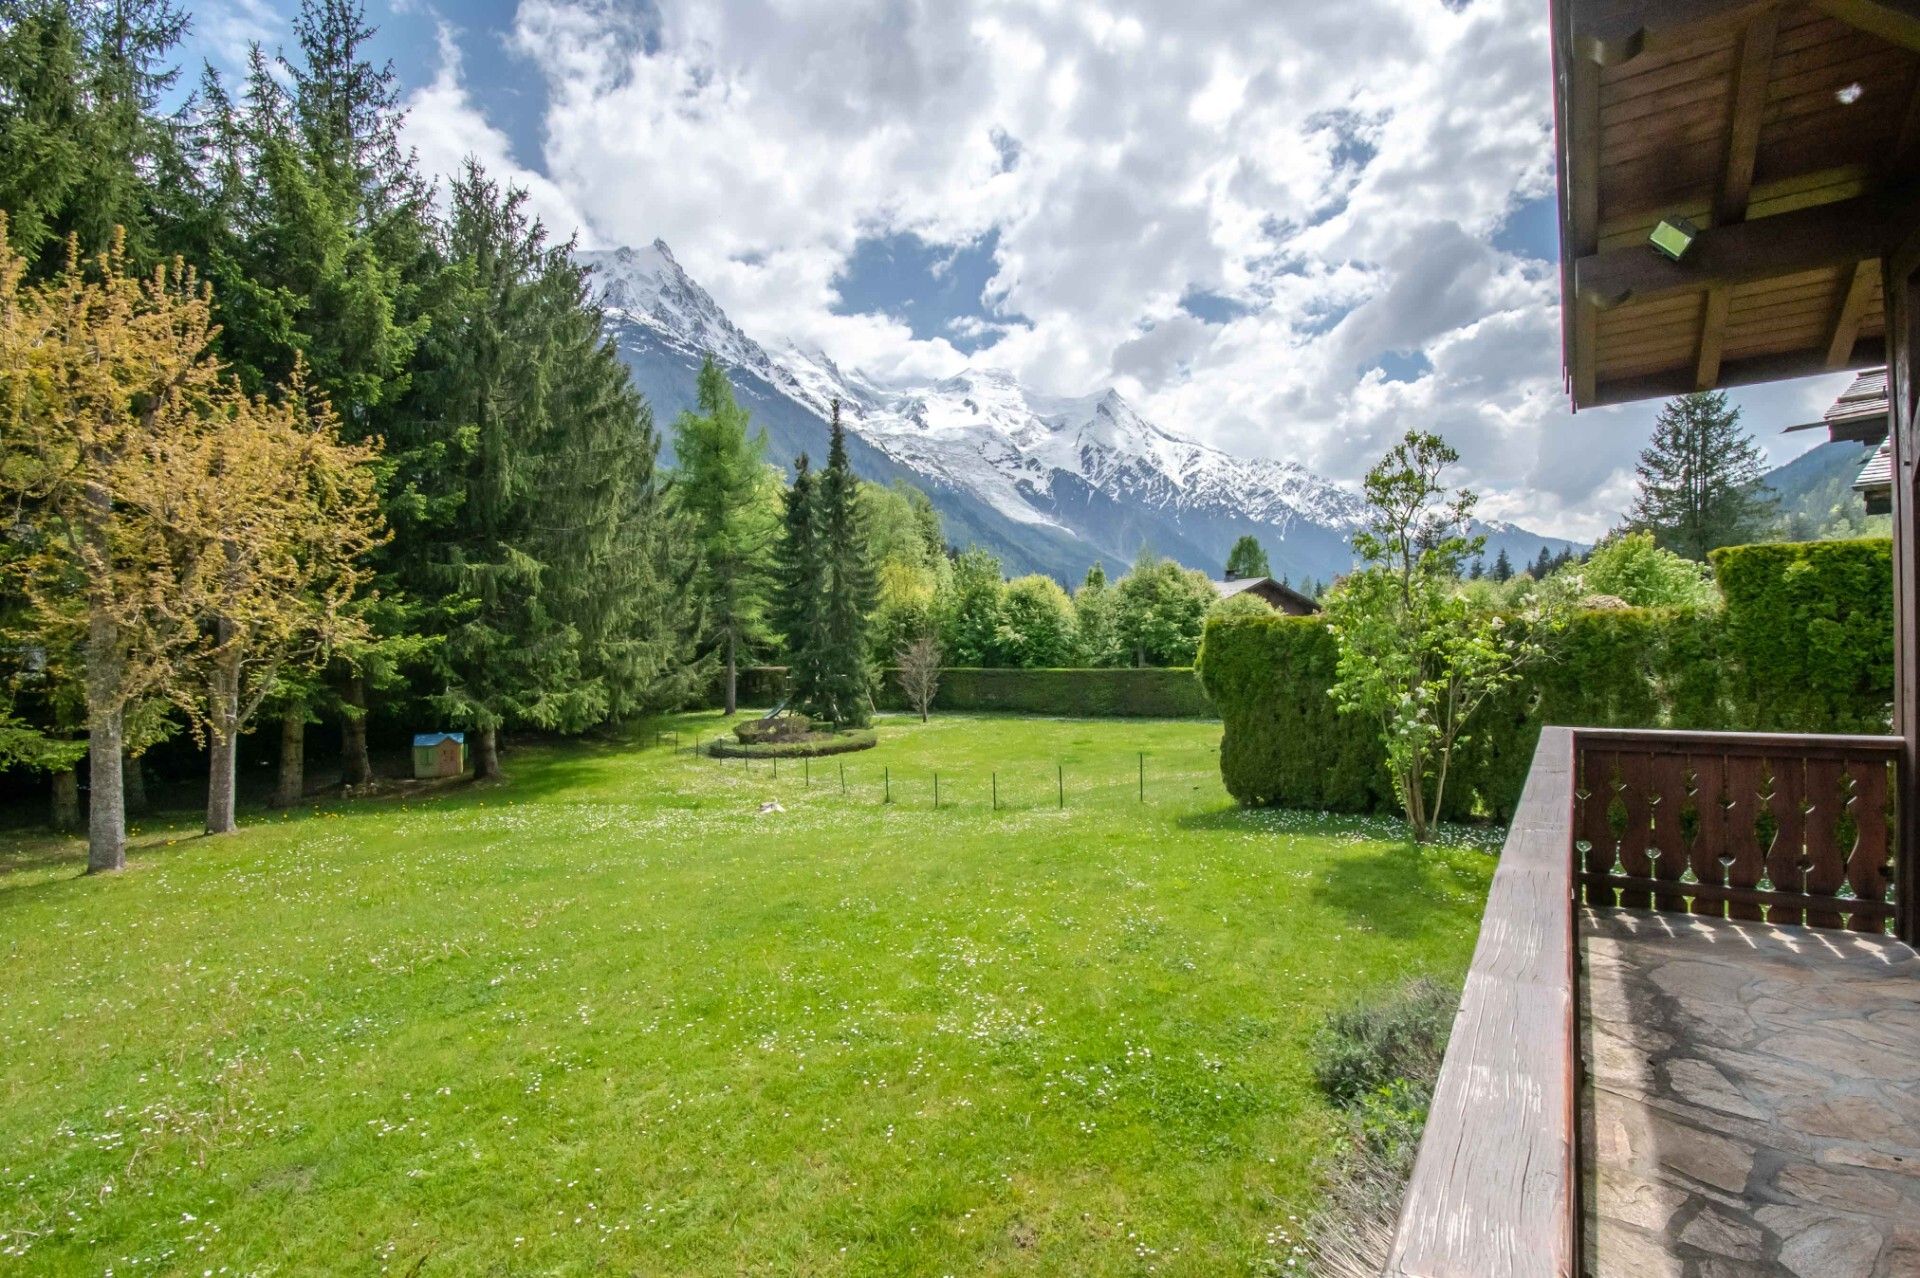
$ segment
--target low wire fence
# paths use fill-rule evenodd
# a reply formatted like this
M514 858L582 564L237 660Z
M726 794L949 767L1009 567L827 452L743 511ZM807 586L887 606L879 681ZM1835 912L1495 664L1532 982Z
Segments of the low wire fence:
M1188 796L1209 784L1218 786L1218 744L1160 751L1135 750L1130 767L1105 761L1015 759L998 768L937 768L866 761L860 752L832 756L714 755L708 749L714 742L732 740L728 734L697 735L664 730L654 734L653 744L723 773L749 776L805 793L825 793L887 805L907 805L935 809L978 806L993 811L1053 809L1064 811L1076 803L1148 802Z

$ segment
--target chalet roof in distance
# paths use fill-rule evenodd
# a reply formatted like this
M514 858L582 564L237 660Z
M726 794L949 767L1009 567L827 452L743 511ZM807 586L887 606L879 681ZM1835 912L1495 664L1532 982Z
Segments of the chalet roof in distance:
M1267 576L1230 578L1226 580L1214 580L1212 584L1218 596L1224 600L1250 590L1278 611L1292 615L1311 615L1320 612L1319 605L1310 597Z

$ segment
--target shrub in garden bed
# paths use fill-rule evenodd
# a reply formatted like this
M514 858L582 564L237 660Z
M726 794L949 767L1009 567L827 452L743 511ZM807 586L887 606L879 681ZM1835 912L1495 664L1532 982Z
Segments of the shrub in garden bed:
M811 732L802 737L748 741L717 739L708 746L708 754L722 758L767 758L814 757L852 752L873 748L877 743L877 733L870 728L840 732Z
M1421 976L1335 1012L1315 1035L1311 1051L1316 1082L1345 1119L1345 1129L1334 1152L1324 1162L1321 1207L1306 1223L1304 1242L1315 1273L1333 1278L1369 1278L1382 1272L1458 1003L1458 991Z

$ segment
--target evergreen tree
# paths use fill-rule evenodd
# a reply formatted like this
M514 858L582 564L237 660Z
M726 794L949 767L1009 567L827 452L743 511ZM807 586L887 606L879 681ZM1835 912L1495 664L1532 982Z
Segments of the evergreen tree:
M764 432L749 435L749 414L738 405L724 370L708 355L698 375L697 410L685 410L674 424L677 470L672 491L678 506L688 517L700 560L694 584L703 605L707 644L724 668L724 712L734 714L737 708L737 671L742 655L763 640L767 559L774 537L773 519L760 494L766 477Z
M1498 553L1490 574L1492 580L1498 583L1504 583L1510 580L1514 574L1511 561L1504 546Z
M1225 565L1225 574L1228 579L1268 577L1272 574L1267 554L1258 539L1250 534L1242 534L1232 547Z
M655 496L652 471L657 442L648 414L601 330L599 313L585 303L585 279L566 246L549 244L543 227L525 214L525 191L499 188L473 163L453 186L446 244L449 285L422 369L422 401L440 406L436 418L406 425L408 455L438 462L411 475L406 489L448 511L439 523L416 528L402 581L414 598L434 601L428 624L443 638L431 654L438 686L432 699L451 720L476 732L475 765L480 776L498 774L498 729L520 725L572 732L656 702L684 654L684 604L675 602L683 572Z
M1469 579L1476 581L1481 580L1485 574L1484 562L1482 557L1476 556L1472 564L1469 574Z
M796 457L794 479L783 495L782 533L776 547L771 619L784 644L789 672L789 695L795 706L812 706L820 700L825 656L823 563L816 536L816 485L807 454Z
M1762 536L1772 519L1773 503L1760 482L1765 470L1763 455L1749 432L1740 427L1740 410L1728 406L1725 392L1695 392L1669 401L1658 414L1651 445L1642 452L1638 468L1639 489L1630 516L1630 526L1652 532L1659 547L1702 561L1709 550Z
M1547 547L1543 544L1538 554L1529 569L1529 575L1536 581L1541 581L1551 574L1553 566L1553 556Z
M185 31L188 19L170 0L120 0L108 5L79 0L23 0L0 9L0 207L10 212L10 239L38 277L52 276L65 265L67 237L76 237L82 256L89 259L113 246L118 230L120 248L135 265L151 265L161 255L155 205L163 197L156 180L174 169L172 122L159 116L160 103L176 82L178 70L167 62Z
M829 458L816 489L814 525L821 594L817 635L823 648L818 664L818 684L806 710L814 717L836 725L864 726L870 721L872 674L868 661L868 620L875 602L877 583L869 552L868 535L857 496L858 482L850 469L838 400L834 401Z

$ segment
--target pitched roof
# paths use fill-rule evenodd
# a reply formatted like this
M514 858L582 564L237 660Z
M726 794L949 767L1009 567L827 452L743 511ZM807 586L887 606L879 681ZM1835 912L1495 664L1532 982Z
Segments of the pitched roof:
M1882 442L1863 467L1853 485L1854 490L1862 492L1891 489L1892 479L1891 440Z

